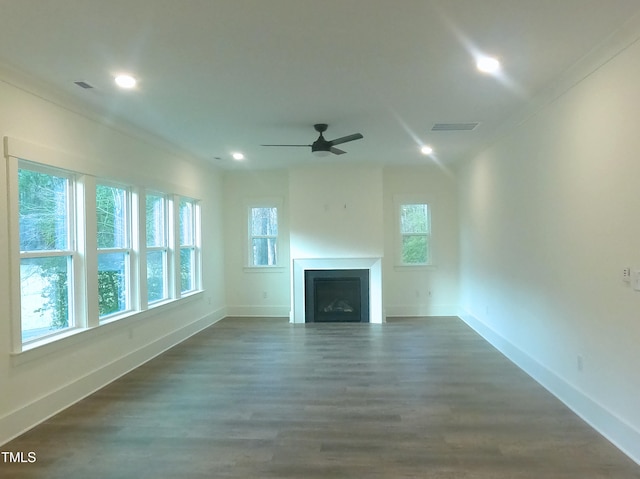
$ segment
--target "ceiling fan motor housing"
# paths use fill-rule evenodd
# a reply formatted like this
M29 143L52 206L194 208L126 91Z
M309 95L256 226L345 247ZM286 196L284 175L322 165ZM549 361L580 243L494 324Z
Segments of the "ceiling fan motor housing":
M316 140L311 146L311 148L312 152L325 151L329 152L331 147L331 143L327 141L326 141L322 136Z
M325 156L321 154L325 152L327 155L330 151L332 144L323 137L323 132L327 130L328 126L329 125L320 123L314 125L314 129L320 134L318 139L311 145L311 151L319 156Z

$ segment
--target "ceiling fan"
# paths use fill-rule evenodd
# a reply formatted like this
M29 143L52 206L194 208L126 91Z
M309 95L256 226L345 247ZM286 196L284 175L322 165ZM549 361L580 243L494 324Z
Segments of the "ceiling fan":
M313 154L317 156L327 156L331 153L338 155L346 153L347 152L334 147L336 145L364 138L362 134L357 133L332 140L326 140L322 134L327 130L328 126L329 125L320 123L314 125L315 130L320 133L318 138L312 145L272 144L261 145L261 146L278 147L310 147Z

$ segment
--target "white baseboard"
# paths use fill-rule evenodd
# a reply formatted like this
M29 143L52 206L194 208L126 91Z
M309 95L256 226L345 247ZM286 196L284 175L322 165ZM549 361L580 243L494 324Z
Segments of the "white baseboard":
M586 422L634 461L640 465L640 432L610 411L545 367L532 358L470 313L463 310L459 315L461 319L515 364L550 392Z
M412 317L435 316L458 316L458 306L453 304L439 303L433 303L435 304L415 305L389 305L385 304L385 312L387 317Z
M119 358L94 371L90 372L74 381L0 418L0 445L5 444L77 402L83 399L112 382L215 323L224 317L224 311L220 310L205 316L124 356Z
M227 316L234 317L290 317L290 305L282 306L263 306L257 305L255 306L228 306L226 309Z

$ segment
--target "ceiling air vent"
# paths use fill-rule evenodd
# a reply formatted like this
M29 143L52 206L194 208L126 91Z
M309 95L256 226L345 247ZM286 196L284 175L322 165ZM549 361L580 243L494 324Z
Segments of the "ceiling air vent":
M83 81L75 81L74 84L84 89L90 89L94 88L93 86Z
M479 124L478 122L473 122L469 123L435 123L430 131L470 131L475 129Z

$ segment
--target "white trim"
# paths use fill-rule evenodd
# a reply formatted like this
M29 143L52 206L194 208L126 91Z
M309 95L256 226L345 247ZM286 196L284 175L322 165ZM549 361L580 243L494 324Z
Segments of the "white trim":
M107 175L97 177L93 174L78 171L68 158L79 158L64 152L4 136L3 144L6 163L8 208L8 247L10 288L9 293L11 333L11 350L13 354L39 349L59 341L66 342L69 337L87 337L79 333L131 317L138 317L149 309L146 293L146 256L141 256L145 249L145 205L142 200L145 187L126 182L119 182L108 179ZM69 189L70 204L69 211L70 218L69 227L73 235L71 249L73 261L72 282L70 286L73 302L68 303L74 326L24 343L22 339L20 281L20 252L18 192L18 170L24 160L25 168L43 173L67 178L75 187ZM202 292L201 200L192 196L163 193L167 201L168 237L168 283L169 298L154 307L175 302L180 299L197 295ZM119 188L125 191L127 200L127 247L98 249L97 242L96 185ZM116 253L129 255L126 266L128 303L126 309L100 318L98 303L98 260L101 254ZM193 203L193 244L188 246L193 252L193 290L180 292L179 248L176 244L179 225L179 209L175 206L181 197ZM67 256L64 251L26 253L25 257ZM95 165L88 161L82 163L96 171Z
M169 216L169 199L167 193L145 188L139 188L139 219L139 236L138 241L140 257L145 259L139 261L140 293L139 299L141 310L145 310L153 307L158 304L164 303L172 297L172 293L169 286L171 270L170 266L169 227L171 223ZM161 199L162 211L162 244L159 246L148 246L147 217L146 218L147 206L147 201L149 196ZM158 300L149 301L148 276L148 254L154 252L158 252L162 253L163 261L163 275L162 279L163 285L164 297Z
M283 228L283 198L276 196L274 197L263 197L245 198L244 203L244 213L245 217L243 237L245 242L243 258L244 272L265 271L276 271L283 268L283 250L282 246ZM272 265L254 265L251 263L252 253L252 244L251 240L254 236L251 235L251 215L250 213L252 208L276 208L277 212L277 223L278 233L275 237L276 239L276 264ZM268 238L274 236L262 236Z
M250 267L243 267L243 271L246 273L284 273L287 269L283 266L252 266Z
M173 265L174 269L174 294L176 298L184 297L201 290L202 278L201 251L201 217L200 200L185 196L174 195L173 199L173 203L176 207L173 215L174 220L173 237L173 241L175 245L175 249ZM192 203L192 221L191 228L192 242L183 244L181 240L180 221L180 209L182 200L187 203ZM181 272L181 253L182 249L188 249L192 251L191 289L182 291Z
M252 305L232 305L227 307L227 316L232 317L258 317L281 318L289 318L290 313L290 309L289 305L274 306Z
M3 140L5 156L32 162L57 169L61 169L79 175L89 175L99 178L108 178L117 184L128 184L128 179L123 176L122 169L113 167L110 158L98 157L87 157L70 151L66 151L59 147L46 146L13 137L4 136ZM170 191L183 197L197 198L198 194L187 185L182 185L158 179L154 179L152 184L140 184L140 180L135 181L137 185L157 191Z
M416 305L412 304L404 305L400 304L392 305L386 305L386 317L429 317L452 316L457 316L458 312L458 305L451 303L434 303L428 302L428 303Z
M419 193L413 194L398 194L393 196L394 212L394 266L398 271L407 270L414 270L418 268L429 268L435 266L435 254L433 224L433 216L435 200L430 194ZM429 245L428 256L428 262L424 263L404 263L402 260L402 243L403 235L401 231L401 206L410 204L423 204L427 205L428 211L428 233L423 235L427 237Z
M640 465L640 432L631 425L556 374L539 363L516 346L468 311L463 310L459 316L461 319L526 373L566 405L592 427L633 460Z
M157 339L150 343L91 372L20 408L11 412L0 418L0 445L4 444L17 437L51 417L161 354L215 323L224 318L224 310L219 310L193 321L179 329Z
M292 259L292 268L291 295L292 301L290 319L290 323L305 323L305 292L304 283L306 270L317 269L321 270L336 269L368 269L370 276L369 292L370 298L369 310L370 314L370 323L385 323L382 290L382 257L373 258L314 258Z
M9 137L4 137L4 142L5 156L30 162L54 169L60 169L78 174L86 174L87 172L78 172L76 164L85 162L80 161L78 156L56 149ZM38 159L46 159L46 162L36 160Z
M21 262L20 254L19 221L19 208L17 199L19 198L18 165L18 158L6 156L6 166L8 197L7 202L8 216L7 220L8 226L8 237L9 285L9 290L11 333L11 351L16 352L21 351L22 347L21 314L20 266ZM8 150L6 138L5 139L5 152Z
M78 287L78 273L83 267L82 263L83 257L77 253L79 245L77 229L81 224L77 217L77 175L71 171L8 155L8 142L5 138L9 194L8 192L10 235L9 240L10 246L9 251L17 254L12 254L10 262L16 261L15 266L10 267L10 282L18 288L11 288L11 304L16 306L12 313L12 351L17 352L21 351L30 344L44 340L48 341L69 333L84 325L84 320L78 316L76 308L79 296L82 292ZM66 234L67 250L35 250L21 251L20 237L19 190L19 170L29 171L48 176L60 178L66 181ZM21 268L23 259L37 258L54 258L68 258L67 265L68 326L25 341L23 339L22 294L21 290L22 274Z
M98 299L97 297L98 285L97 222L96 177L89 175L83 175L78 178L79 191L78 198L78 218L82 218L83 225L78 229L79 250L84 260L83 272L84 276L83 282L79 285L84 294L83 298L78 298L81 309L77 310L78 314L83 313L85 318L81 318L87 328L97 327L100 323Z
M97 200L98 188L102 187L114 190L118 190L124 192L124 209L123 213L124 233L124 241L125 246L119 247L101 247L97 244L96 251L96 258L98 265L100 260L101 255L116 254L124 254L124 266L125 288L126 299L124 309L99 317L98 322L102 324L140 309L137 299L139 292L137 287L138 273L135 261L140 257L135 253L134 236L133 232L134 224L139 226L139 221L137 221L137 212L134 211L135 202L133 196L133 186L127 184L115 182L104 178L96 178L96 187L95 192L97 205ZM97 209L94 214L97 222L98 214ZM96 242L100 232L96 229ZM98 266L97 272L99 276L100 271Z

